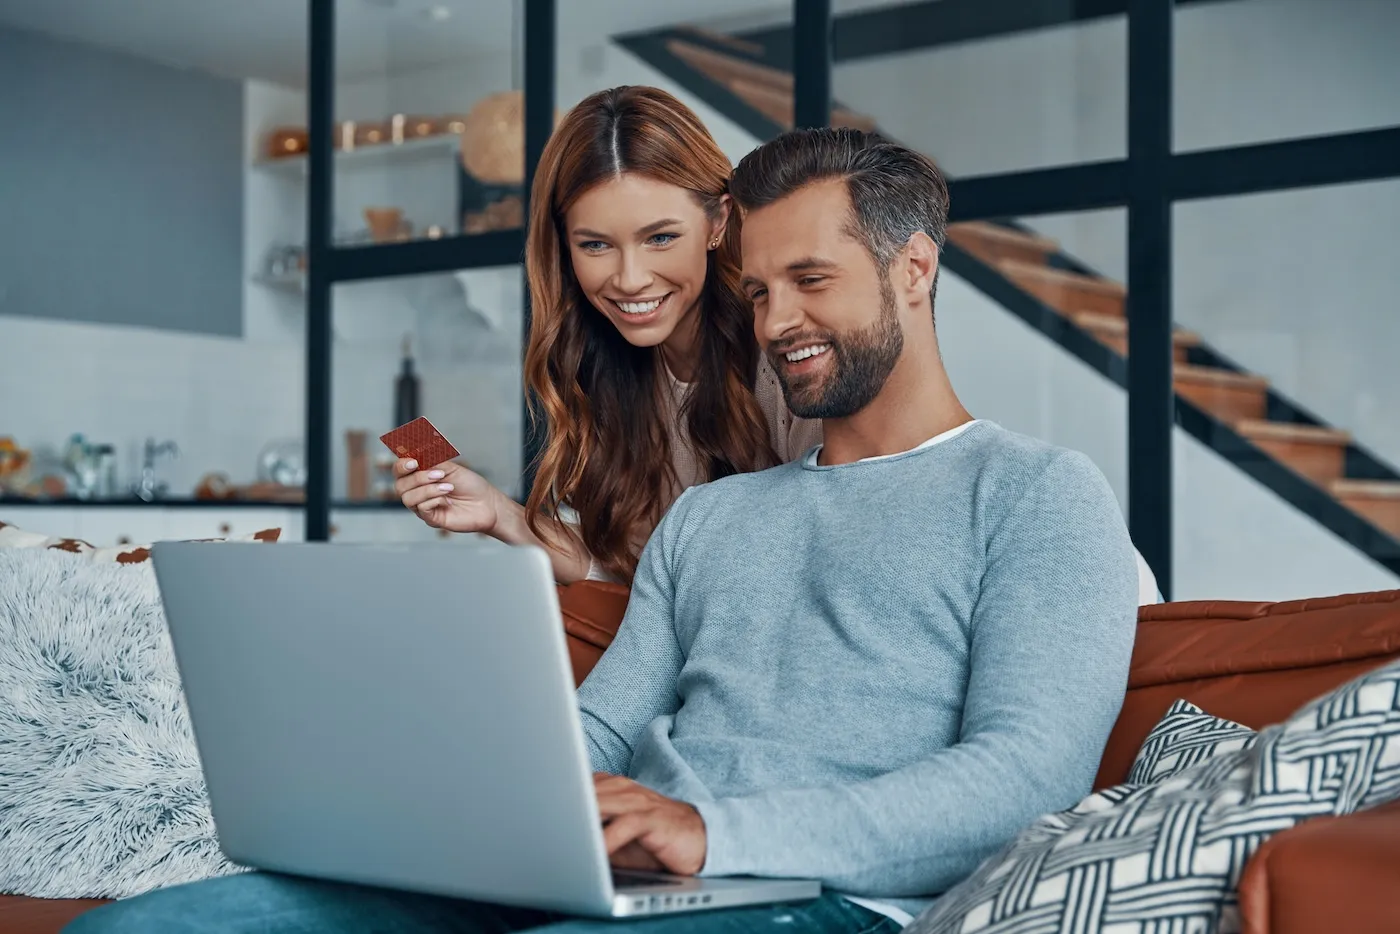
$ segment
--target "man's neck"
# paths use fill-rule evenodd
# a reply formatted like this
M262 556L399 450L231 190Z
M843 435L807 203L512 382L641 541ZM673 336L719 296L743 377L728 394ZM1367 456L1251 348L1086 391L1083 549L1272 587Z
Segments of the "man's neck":
M821 466L850 463L866 458L901 453L973 419L957 398L936 351L932 353L905 352L877 396L867 407L849 418L823 419L823 444L817 460Z

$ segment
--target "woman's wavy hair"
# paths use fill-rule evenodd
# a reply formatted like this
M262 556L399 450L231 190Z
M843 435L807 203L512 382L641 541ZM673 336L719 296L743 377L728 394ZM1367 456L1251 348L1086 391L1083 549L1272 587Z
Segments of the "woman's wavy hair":
M602 568L630 583L636 566L635 531L658 521L677 484L667 423L670 412L659 349L631 346L582 293L571 264L564 224L565 212L592 186L630 172L687 189L711 219L718 218L732 167L693 111L666 92L646 86L624 86L592 94L566 114L546 145L533 180L526 257L532 316L524 367L526 384L535 392L547 431L526 509L527 522L537 535L543 517L558 517L561 503L578 512L581 540ZM699 300L699 343L693 387L679 414L705 480L765 468L775 463L765 420L752 391L760 354L752 330L751 309L740 293L740 217L732 210L719 248L708 252L706 281Z

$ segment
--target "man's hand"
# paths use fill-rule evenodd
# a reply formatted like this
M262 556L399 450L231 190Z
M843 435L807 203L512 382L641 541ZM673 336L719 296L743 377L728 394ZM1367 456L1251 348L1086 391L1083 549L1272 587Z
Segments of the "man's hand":
M695 875L703 867L708 849L704 821L691 805L668 798L624 777L595 773L595 788L604 829L605 843L612 865L624 869L667 872L680 875Z

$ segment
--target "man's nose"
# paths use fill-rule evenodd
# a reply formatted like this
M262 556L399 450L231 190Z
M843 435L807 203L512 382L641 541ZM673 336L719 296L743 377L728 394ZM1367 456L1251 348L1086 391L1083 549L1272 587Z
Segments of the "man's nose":
M633 295L640 294L651 285L653 278L650 271L637 255L631 251L623 251L621 255L618 269L615 276L615 284L618 290L627 295Z
M762 344L772 343L800 329L804 320L804 316L800 306L800 296L786 289L776 288L770 290L766 300L756 315L755 321L757 336Z

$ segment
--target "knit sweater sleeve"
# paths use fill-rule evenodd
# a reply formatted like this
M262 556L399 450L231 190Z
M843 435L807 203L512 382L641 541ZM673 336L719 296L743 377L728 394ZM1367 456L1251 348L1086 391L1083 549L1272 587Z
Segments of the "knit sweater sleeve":
M1071 806L1090 790L1098 762L1123 698L1135 630L1137 581L1134 554L1117 502L1099 470L1085 456L1064 451L1052 458L1005 513L987 516L985 573L968 632L969 673L958 741L885 775L847 783L788 788L695 803L706 825L708 853L702 874L815 878L839 892L880 897L923 896L944 892L1039 815Z
M675 517L687 496L684 492L644 546L633 581L626 612L612 643L578 689L578 701L593 770L627 776L634 751L643 734L656 718L675 714L680 704L675 687L684 659L674 629L674 591L671 558L674 549Z

